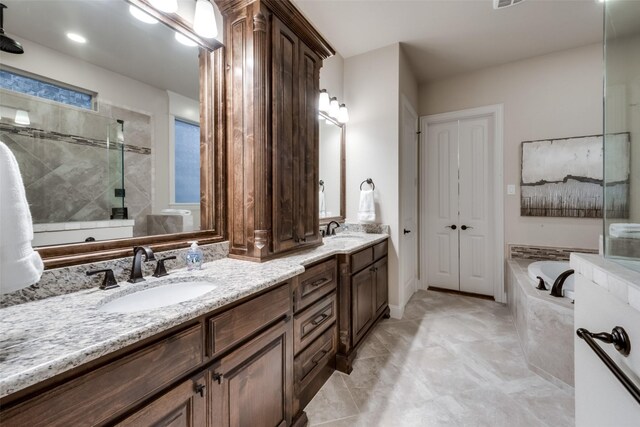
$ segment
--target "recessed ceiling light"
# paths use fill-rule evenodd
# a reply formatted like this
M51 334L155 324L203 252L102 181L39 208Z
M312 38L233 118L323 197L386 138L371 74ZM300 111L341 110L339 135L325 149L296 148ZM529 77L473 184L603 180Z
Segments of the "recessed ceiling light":
M181 33L175 32L175 39L182 44L190 47L194 47L198 44L192 40Z
M66 35L69 39L75 42L83 44L87 42L87 39L84 37L78 34L69 32Z
M145 12L138 8L132 5L130 5L129 10L130 14L142 22L149 24L154 24L158 23L158 20L154 18Z

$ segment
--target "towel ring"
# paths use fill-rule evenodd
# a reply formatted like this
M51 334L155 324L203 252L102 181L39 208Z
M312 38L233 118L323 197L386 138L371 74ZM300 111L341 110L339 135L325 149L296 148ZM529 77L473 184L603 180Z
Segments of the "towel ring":
M324 192L324 182L325 181L321 180L320 179L319 184L322 188L322 190L320 191Z
M360 185L360 190L362 190L362 187L365 183L370 185L372 188L372 190L375 190L375 185L372 179L371 178L367 178L367 179L363 181Z

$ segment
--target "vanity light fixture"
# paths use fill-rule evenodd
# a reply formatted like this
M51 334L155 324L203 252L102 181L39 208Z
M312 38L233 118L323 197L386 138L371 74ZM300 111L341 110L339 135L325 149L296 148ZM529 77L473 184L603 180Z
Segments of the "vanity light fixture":
M84 44L87 42L87 39L84 37L76 33L69 32L65 34L69 39L77 43Z
M148 24L154 24L158 23L158 20L154 18L145 12L133 5L129 5L129 10L130 14L140 21L145 23Z
M208 39L215 38L218 33L215 17L214 7L209 0L196 0L196 4L193 29L200 36Z
M15 123L21 125L30 125L30 120L28 112L24 110L16 110L16 112L14 120Z
M329 111L330 107L330 98L328 93L326 89L322 89L320 92L319 101L319 110L325 113Z
M177 12L178 8L178 4L177 0L150 0L151 5L155 8L163 12L168 13L173 13Z
M175 39L180 43L186 46L193 47L197 46L197 43L192 40L181 33L177 32L175 32Z
M339 112L340 106L338 102L337 97L332 97L330 103L329 111L328 112L329 116L333 118L337 118Z
M339 110L337 117L338 122L343 124L348 122L349 121L349 117L348 110L345 104L344 103L340 105Z

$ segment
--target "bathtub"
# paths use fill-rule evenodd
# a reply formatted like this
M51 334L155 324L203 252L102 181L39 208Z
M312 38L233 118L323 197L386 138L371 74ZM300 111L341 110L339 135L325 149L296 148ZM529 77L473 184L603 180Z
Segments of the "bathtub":
M550 290L558 276L564 272L570 269L570 264L566 261L539 261L531 263L528 267L528 275L534 282L534 286L537 286L539 281L537 277L542 277L545 283L546 290ZM564 282L562 293L565 298L574 299L574 275L570 275Z

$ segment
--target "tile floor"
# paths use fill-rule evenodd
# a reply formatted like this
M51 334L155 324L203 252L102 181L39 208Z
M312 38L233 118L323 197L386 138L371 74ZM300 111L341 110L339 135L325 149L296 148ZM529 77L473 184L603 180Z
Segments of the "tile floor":
M574 397L572 392L560 388L528 369L518 339L513 320L506 306L491 301L433 291L418 291L407 304L403 320L384 319L366 339L359 351L351 375L335 372L306 409L311 426L335 427L340 426L465 426L516 427L537 426L560 427L574 425Z

